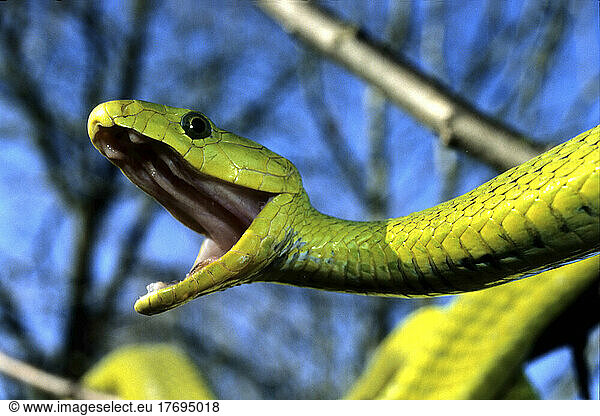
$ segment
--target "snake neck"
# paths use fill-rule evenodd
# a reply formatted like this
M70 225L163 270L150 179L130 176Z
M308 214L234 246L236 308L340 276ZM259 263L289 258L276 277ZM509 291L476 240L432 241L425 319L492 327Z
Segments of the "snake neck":
M261 273L260 280L265 281L352 293L381 293L383 288L380 283L389 282L390 272L387 267L396 257L390 250L385 241L387 221L379 221L359 222L340 219L323 214L311 206L306 196L302 194L300 203L305 211L301 218L296 218L285 230L283 238L277 243L274 251L278 254Z
M431 214L429 210L404 217L379 221L358 222L339 219L319 212L310 206L300 220L293 222L274 246L273 251L277 254L262 271L258 280L340 292L408 297L453 294L482 289L548 269L548 265L563 264L577 258L583 258L599 252L598 241L590 241L586 253L579 250L569 252L569 256L554 259L552 250L539 249L543 260L538 264L527 260L512 248L484 253L478 258L468 253L451 256L446 252L439 254L429 245L422 244L405 231Z
M600 226L598 146L599 136L594 129L579 136L526 163L504 173L468 193L431 208L400 218L369 222L356 222L338 219L320 213L312 207L305 193L283 199L269 225L284 224L270 252L274 254L259 280L344 292L396 296L425 296L458 293L482 289L530 275L596 254L600 251L598 232Z

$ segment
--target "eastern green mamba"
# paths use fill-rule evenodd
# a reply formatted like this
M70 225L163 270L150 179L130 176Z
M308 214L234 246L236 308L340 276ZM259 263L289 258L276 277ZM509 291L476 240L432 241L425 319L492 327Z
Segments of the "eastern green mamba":
M135 400L154 400L158 399L167 400L213 400L214 396L198 369L184 351L171 344L134 344L117 348L92 367L84 376L82 382L89 388L117 395L120 399Z
M599 260L597 256L545 272L536 279L526 279L480 291L459 295L450 305L421 307L410 315L388 335L378 348L364 372L353 385L346 397L352 399L518 399L534 399L536 395L523 374L523 363L531 358L530 354L541 334L547 330L548 326L572 304L578 301L580 294L589 289L597 293Z
M344 292L388 296L431 296L479 290L527 276L596 254L600 251L600 125L521 165L507 171L466 194L428 209L400 218L368 222L352 222L324 215L311 206L298 172L291 162L254 142L221 129L200 112L135 100L120 100L102 103L91 112L88 122L88 132L94 146L138 186L153 197L186 226L206 236L194 263L184 280L170 283L158 282L147 285L148 293L136 301L135 310L143 314L156 314L178 306L199 296L253 281L265 281Z

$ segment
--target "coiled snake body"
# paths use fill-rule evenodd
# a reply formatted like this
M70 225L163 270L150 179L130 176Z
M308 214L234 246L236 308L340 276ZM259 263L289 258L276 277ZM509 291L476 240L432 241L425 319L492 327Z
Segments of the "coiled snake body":
M134 306L142 314L154 314L176 307L198 296L252 281L266 281L352 293L398 296L429 296L478 290L520 278L598 253L600 246L600 154L599 149L600 125L517 167L513 168L466 194L431 208L399 218L372 222L345 221L319 213L311 206L298 172L291 162L256 143L220 129L202 113L135 100L121 100L100 104L90 113L88 131L94 146L137 185L151 195L184 224L206 236L194 265L184 280L174 283L154 282Z
M524 279L508 284L459 296L448 307L430 306L420 308L408 317L381 343L366 369L349 391L347 399L470 399L531 398L536 397L523 374L522 364L528 357L541 333L591 285L597 285L600 268L599 257L591 258L548 271L533 279Z

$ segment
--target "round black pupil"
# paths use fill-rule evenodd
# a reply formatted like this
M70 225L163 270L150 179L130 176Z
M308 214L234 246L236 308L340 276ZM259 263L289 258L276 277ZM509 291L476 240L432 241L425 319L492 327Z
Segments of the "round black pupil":
M196 117L191 119L190 124L190 129L198 134L201 134L205 132L206 128L206 124L203 119L200 118L200 117Z

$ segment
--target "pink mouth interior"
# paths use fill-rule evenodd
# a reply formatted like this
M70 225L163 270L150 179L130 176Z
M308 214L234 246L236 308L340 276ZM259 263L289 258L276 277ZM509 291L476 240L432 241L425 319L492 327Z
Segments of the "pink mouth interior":
M164 206L174 217L193 230L207 236L191 271L195 271L225 254L240 238L273 194L237 186L203 174L193 167L168 145L141 135L132 130L116 126L108 128L100 127L93 140L100 152L119 168L134 183ZM156 290L166 286L163 282L148 285L148 291Z

